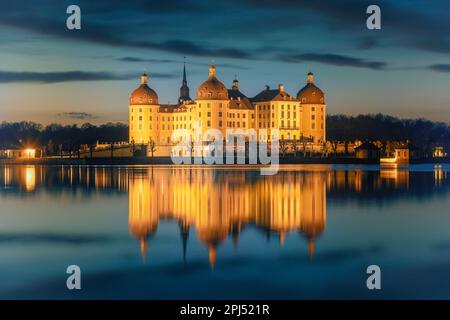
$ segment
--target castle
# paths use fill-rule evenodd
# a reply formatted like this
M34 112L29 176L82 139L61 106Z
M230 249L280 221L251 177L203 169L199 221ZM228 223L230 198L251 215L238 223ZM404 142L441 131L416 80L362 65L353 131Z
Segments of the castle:
M129 114L129 139L132 144L148 144L152 142L161 150L165 147L173 146L172 136L173 130L182 129L190 131L191 139L198 139L205 142L205 132L212 128L220 130L222 137L226 137L227 130L255 130L259 141L265 141L270 142L274 137L272 130L278 130L278 139L288 141L307 141L315 145L322 145L326 140L326 108L324 92L315 85L313 72L308 73L306 86L300 89L295 98L285 91L284 85L280 84L277 89L272 89L268 86L251 99L240 91L238 79L233 80L231 90L227 88L216 76L216 66L210 65L208 79L200 85L197 91L195 100L190 97L186 74L186 67L184 64L182 84L177 105L160 104L157 93L148 86L148 77L146 73L142 74L140 86L132 92L130 97ZM201 127L199 137L194 137L194 128L199 123ZM170 152L168 147L164 153Z

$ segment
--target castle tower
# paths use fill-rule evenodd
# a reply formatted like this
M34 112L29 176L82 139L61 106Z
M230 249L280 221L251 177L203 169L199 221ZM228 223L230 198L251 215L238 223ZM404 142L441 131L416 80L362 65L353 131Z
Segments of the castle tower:
M326 112L325 95L323 91L315 85L314 74L309 72L306 80L307 84L297 93L297 99L300 103L303 115L302 116L301 123L303 124L301 132L301 137L310 138L315 143L323 144L326 140Z
M216 128L222 131L222 137L226 137L226 117L229 101L228 91L226 87L216 76L216 67L212 64L209 69L209 78L200 85L197 91L197 106L200 112L197 120L201 122L202 136L209 128Z
M159 109L158 96L154 90L148 86L148 75L144 72L140 78L141 85L133 91L130 97L129 114L129 143L146 144L151 140L157 140L156 122L158 109Z

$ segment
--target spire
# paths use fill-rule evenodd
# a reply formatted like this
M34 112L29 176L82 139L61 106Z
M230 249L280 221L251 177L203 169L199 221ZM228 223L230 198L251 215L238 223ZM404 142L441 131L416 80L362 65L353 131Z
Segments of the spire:
M281 231L279 234L279 242L281 246L284 246L285 242L285 237L286 235L284 231Z
M233 80L232 87L233 90L238 90L239 88L239 80L238 82L237 77L235 74L235 79Z
M232 236L234 248L238 246L239 238L240 229L241 229L240 225L235 225L237 226L233 226L232 231Z
M313 238L309 238L308 241L308 253L311 260L314 254L314 240Z
M182 85L187 86L186 71L185 62L184 60L183 71L183 78Z
M216 246L214 245L210 245L209 248L209 260L211 269L213 272L215 267L216 261Z
M189 234L189 225L185 224L184 222L180 222L179 224L182 241L183 251L183 261L185 264L186 260L187 245Z
M141 241L141 254L144 264L146 261L146 256L147 246L147 242L144 236L143 238L142 236Z
M183 66L183 70L182 85L180 88L180 96L178 100L179 104L181 104L185 101L190 101L191 99L189 95L189 88L187 84L186 69L186 64L184 60Z

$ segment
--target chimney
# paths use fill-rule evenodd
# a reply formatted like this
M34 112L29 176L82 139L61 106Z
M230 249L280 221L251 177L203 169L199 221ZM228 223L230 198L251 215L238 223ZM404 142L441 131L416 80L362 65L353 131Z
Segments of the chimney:
M265 85L265 90L268 91L270 90L270 86L269 85Z
M239 86L239 82L236 78L233 82L232 87L233 90L238 90Z
M314 74L311 72L310 71L307 75L307 83L309 84L313 84L314 82Z
M284 85L283 84L279 84L279 90L280 92L284 92L285 88L284 90Z

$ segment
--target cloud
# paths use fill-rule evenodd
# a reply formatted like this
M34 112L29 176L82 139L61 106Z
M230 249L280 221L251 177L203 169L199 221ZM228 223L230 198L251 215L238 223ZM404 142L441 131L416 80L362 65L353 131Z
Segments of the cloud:
M168 41L158 42L122 42L122 44L135 47L165 51L174 53L190 55L194 56L213 57L221 57L239 59L248 59L253 58L251 54L245 51L239 49L226 47L213 48L205 45L201 46L191 41L178 39L166 40Z
M142 58L130 56L125 56L127 57L123 57L117 58L118 61L127 62L142 62L161 63L177 63L181 62L179 60L167 59L160 59L146 58Z
M306 12L308 17L314 16L317 25L326 25L335 33L344 30L346 34L358 37L365 33L393 46L402 46L419 49L424 51L450 54L450 43L448 35L450 31L450 22L447 11L448 7L447 1L434 1L434 7L426 6L423 1L409 1L407 6L401 1L379 0L375 3L370 0L342 0L338 1L330 0L319 1L301 0L243 0L249 5L259 9L263 8L273 10L277 10L277 14L282 14L286 9L301 14ZM365 28L366 8L373 3L381 7L382 30L378 32L369 31ZM369 43L370 48L376 45L381 41ZM362 49L366 49L363 44Z
M269 43L275 47L277 52L297 52L301 43L310 43L314 47L322 35L326 40L319 46L334 46L327 36L346 37L341 39L348 48L364 50L376 47L401 46L433 52L450 53L449 37L450 31L450 21L445 14L445 2L437 0L436 7L442 10L417 5L418 0L411 0L415 4L407 6L400 1L396 2L383 0L376 1L382 10L382 31L370 31L365 28L366 10L367 6L374 3L369 0L314 1L306 0L235 0L207 2L194 0L186 1L170 0L158 2L106 0L90 1L79 0L83 15L83 28L75 32L64 28L66 16L59 12L65 12L66 2L55 3L49 0L43 0L36 4L21 0L17 0L5 6L0 13L0 25L17 28L67 40L117 47L138 48L198 57L210 57L238 59L253 59L267 58L272 52L261 50L261 46ZM384 66L376 61L372 64L361 64L357 66L380 70ZM309 26L315 31L309 36L313 41L302 42L292 40L308 36ZM324 49L331 52L335 49Z
M66 82L71 81L88 81L111 80L127 80L137 77L134 75L120 75L107 72L96 72L76 71L54 72L28 72L6 71L0 71L0 83L25 82L50 83Z
M116 59L116 60L124 62L136 63L140 63L145 62L158 64L163 63L169 63L182 64L183 62L182 60L170 59L163 59L147 58L143 58L131 56L126 56L124 57L120 57ZM247 67L241 65L229 63L220 63L216 64L217 67L233 69L246 70L250 69L251 68ZM208 63L192 62L186 62L187 65L207 66L209 65Z
M9 71L0 71L0 83L28 82L35 83L56 83L74 81L100 81L123 80L135 79L138 73L122 74L116 74L108 72L98 72L76 71L50 72L31 72ZM160 78L173 78L175 75L163 73L154 73L151 77Z
M378 41L376 38L372 37L365 37L361 39L360 39L357 45L358 50L359 49L366 50L374 48L378 45Z
M450 73L450 64L436 64L426 67L429 69L438 72L443 72Z
M3 244L19 243L24 244L50 243L59 244L79 245L92 244L97 244L110 242L114 239L104 236L78 235L71 235L51 233L38 233L34 234L20 233L10 233L6 234L0 234L0 245Z
M379 70L383 69L387 66L386 62L375 61L371 61L347 56L335 54L324 54L306 53L304 54L283 55L279 56L282 61L289 62L316 62L330 65L339 66L355 67L362 68L366 68L375 70Z
M374 245L366 248L349 248L341 250L340 249L336 250L322 251L317 252L313 257L314 263L320 263L328 265L333 265L339 263L343 263L346 261L365 258L366 257L373 257L374 255L383 254L386 252L386 248L378 245ZM296 254L285 254L279 259L291 263L308 263L311 261L304 257L300 257Z
M96 116L90 113L84 112L66 112L58 114L58 116L73 119L82 120L89 119L93 119L97 118Z
M232 47L215 46L205 43L201 45L191 40L181 39L170 39L162 41L137 41L127 34L120 34L117 30L118 25L109 25L91 21L87 18L84 19L82 30L70 31L63 27L64 21L59 20L49 17L41 17L22 15L8 15L2 16L0 13L0 25L24 29L43 34L53 36L67 40L73 40L93 43L119 47L129 47L155 50L179 54L204 57L219 57L237 59L251 59L252 55L248 52Z

